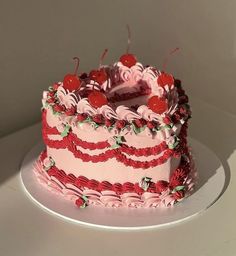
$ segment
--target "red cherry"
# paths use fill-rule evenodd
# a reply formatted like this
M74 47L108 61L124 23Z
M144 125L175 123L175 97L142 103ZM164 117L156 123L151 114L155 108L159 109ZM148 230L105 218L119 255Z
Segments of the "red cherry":
M102 93L98 91L94 91L90 93L88 97L88 100L91 105L92 106L96 108L98 108L102 106L107 104L108 102L106 96Z
M169 87L173 85L174 83L174 79L172 75L162 72L160 76L158 76L157 81L158 85L162 87L164 87L166 85L170 86Z
M120 62L125 66L130 68L136 64L137 62L137 61L136 57L132 54L127 53L127 54L122 55L120 58Z
M160 98L157 96L151 96L153 97L149 98L148 103L148 107L154 112L158 114L161 114L167 110L168 106L166 99Z
M76 64L75 70L74 74L68 74L64 77L63 82L63 87L68 90L71 91L73 91L79 89L81 85L81 82L78 76L77 75L78 70L79 66L79 63L80 61L78 57L74 57L73 60L76 60L77 63Z
M101 85L106 81L108 77L106 72L104 68L97 70L92 70L89 75L89 77L90 79L95 81L100 85Z
M68 90L71 91L72 91L76 90L80 88L81 84L80 80L77 75L73 74L67 74L64 78L63 83L63 87Z

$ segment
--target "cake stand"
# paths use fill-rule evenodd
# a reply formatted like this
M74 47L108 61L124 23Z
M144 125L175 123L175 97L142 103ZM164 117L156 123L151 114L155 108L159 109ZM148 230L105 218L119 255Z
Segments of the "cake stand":
M225 182L225 171L220 161L213 152L204 145L195 139L190 138L189 140L198 173L198 181L194 191L190 196L172 207L164 208L141 208L137 209L129 208L110 208L95 206L90 206L80 210L74 203L48 190L38 182L35 174L33 171L33 164L44 147L42 142L34 146L26 155L21 165L21 176L22 186L28 196L37 204L47 211L54 215L62 218L67 221L92 227L101 228L121 230L136 230L158 228L175 224L184 221L202 213L212 205L222 194Z

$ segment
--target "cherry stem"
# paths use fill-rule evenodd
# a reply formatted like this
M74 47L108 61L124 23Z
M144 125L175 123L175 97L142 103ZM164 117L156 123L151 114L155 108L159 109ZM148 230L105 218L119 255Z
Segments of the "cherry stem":
M80 60L78 57L74 57L73 60L76 60L76 65L74 73L74 75L76 75L78 71Z
M99 67L101 68L102 67L102 63L108 51L108 49L105 49L100 58L100 62Z
M127 23L126 27L127 27L128 36L127 47L127 51L126 49L127 55L129 53L131 41L131 32L130 27Z
M167 64L169 60L169 57L175 53L179 50L181 49L177 47L177 48L174 49L170 51L164 60L163 65L163 71L167 70L166 69Z

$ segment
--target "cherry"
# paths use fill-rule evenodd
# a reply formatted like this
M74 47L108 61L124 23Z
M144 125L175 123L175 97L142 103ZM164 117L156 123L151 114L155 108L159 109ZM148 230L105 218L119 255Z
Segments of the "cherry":
M72 58L77 61L77 62L74 74L68 74L64 77L63 82L63 87L68 90L71 91L73 91L79 89L81 85L81 82L78 76L77 77L77 73L79 65L79 58L77 57Z
M162 71L160 75L157 79L157 82L159 86L164 87L166 85L168 85L170 88L173 84L174 86L175 81L172 75L168 74L164 72L166 69L167 64L170 56L177 52L178 50L179 52L179 48L174 48L176 49L171 50L168 54L164 60L163 65L163 73Z
M137 61L136 57L132 54L126 53L128 54L125 54L120 57L120 62L125 66L129 68L130 68L136 64L137 62Z
M101 85L106 81L108 77L106 72L104 68L102 68L98 70L93 70L89 73L89 77L90 79L95 81L100 85Z
M90 79L95 81L100 85L102 85L108 78L108 76L106 72L105 68L102 68L102 64L103 60L105 57L108 51L108 49L105 49L100 58L100 60L99 69L95 70L92 70L89 75L89 77Z
M153 97L149 98L148 103L148 107L154 112L158 114L161 114L167 110L168 106L166 99L162 98L160 98L157 96L151 96Z
M107 104L108 102L108 101L105 95L102 93L98 91L95 91L91 92L88 96L88 100L91 106L96 107L94 108L98 108L102 106Z
M172 75L162 72L160 76L158 76L157 81L158 85L162 87L164 87L166 85L170 86L169 87L173 85L174 83L174 79Z
M120 58L120 62L125 66L129 68L130 68L136 64L137 62L137 60L135 56L134 55L129 53L130 46L131 40L131 33L129 25L127 24L128 37L128 41L127 46L126 54L123 54Z

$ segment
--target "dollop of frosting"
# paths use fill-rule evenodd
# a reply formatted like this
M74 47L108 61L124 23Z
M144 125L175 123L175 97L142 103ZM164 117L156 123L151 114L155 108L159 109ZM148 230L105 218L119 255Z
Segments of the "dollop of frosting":
M121 62L117 62L116 65L119 67L120 77L122 81L128 81L137 82L142 79L142 73L144 69L142 64L138 62L133 66L129 68L130 67L124 66Z
M78 99L78 95L77 97L74 92L70 92L67 90L61 85L58 88L57 92L57 96L60 101L60 102L63 106L64 104L66 108L71 108L72 106L76 106L78 103L80 99L79 97Z
M116 111L118 118L119 119L123 120L132 121L132 120L140 118L140 117L141 116L136 113L130 110L128 107L122 105L117 107Z

